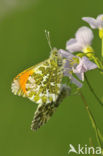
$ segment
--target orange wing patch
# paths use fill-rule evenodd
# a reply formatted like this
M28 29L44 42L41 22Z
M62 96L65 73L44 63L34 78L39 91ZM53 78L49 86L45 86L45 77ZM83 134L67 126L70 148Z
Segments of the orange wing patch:
M33 69L28 69L24 71L17 75L16 78L15 77L11 86L12 91L15 95L19 95L20 96L21 95L25 97L26 93L26 84L29 77L31 75L35 72L34 71Z
M19 80L20 86L23 92L26 93L26 84L29 76L33 74L34 71L33 70L29 70L29 71L24 72L24 74L22 74L19 78Z

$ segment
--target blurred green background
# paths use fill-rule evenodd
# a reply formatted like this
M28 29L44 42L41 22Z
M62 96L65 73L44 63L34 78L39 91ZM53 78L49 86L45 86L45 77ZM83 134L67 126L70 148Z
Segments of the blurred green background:
M80 26L88 25L81 20L81 17L86 16L91 16L95 17L103 12L103 0L84 0L38 0L0 0L0 74L1 89L0 108L0 156L67 156L68 154L69 144L73 144L76 148L78 144L84 145L87 144L89 147L89 138L91 137L93 141L94 146L97 146L94 130L92 127L83 103L82 102L80 96L72 96L65 99L57 110L56 112L46 125L42 127L36 132L32 132L30 129L31 122L36 109L37 105L27 99L21 97L15 96L11 93L11 84L12 80L18 73L31 66L49 57L49 51L50 51L45 35L44 30L46 29L50 31L51 35L52 45L58 48L65 48L65 44L68 39L75 36L73 35ZM86 83L84 83L83 92L88 100L88 104L92 111L95 117L98 126L103 133L103 107L100 106L94 98L90 91L88 89ZM88 72L88 77L95 90L101 99L103 95L103 76L96 71ZM96 36L93 42L93 46L98 56L100 56L101 43L99 38L97 36L98 31L97 30L93 31Z

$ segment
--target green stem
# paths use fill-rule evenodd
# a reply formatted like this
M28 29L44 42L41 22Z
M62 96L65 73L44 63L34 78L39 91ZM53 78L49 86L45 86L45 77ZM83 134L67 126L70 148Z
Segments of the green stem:
M92 56L92 59L98 67L98 69L102 69L103 71L103 65L100 59L96 56Z
M85 73L85 79L90 90L100 105L103 106L103 104L99 98L96 94L88 80L87 76L86 75Z
M103 38L100 40L102 40L102 44L101 55L103 59Z
M97 57L93 56L92 57L94 61L98 67L99 68L101 68L100 63Z
M98 67L98 72L99 70L102 74L103 73L103 69L99 68Z
M87 111L92 124L93 129L94 128L96 136L97 141L99 146L102 148L101 142L99 137L98 134L98 129L96 125L96 123L92 113L91 112L89 108L85 98L82 92L79 92L83 102Z
M103 142L103 137L99 129L96 130L98 130L98 134L102 142Z

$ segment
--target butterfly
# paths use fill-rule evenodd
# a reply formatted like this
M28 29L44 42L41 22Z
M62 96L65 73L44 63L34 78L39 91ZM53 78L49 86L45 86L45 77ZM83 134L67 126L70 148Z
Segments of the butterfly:
M44 123L46 123L55 111L61 100L66 96L69 91L69 88L63 85L62 86L63 70L63 60L58 52L59 51L55 48L51 50L51 52L50 57L46 60L25 70L16 76L13 81L11 86L12 92L16 95L17 95L29 98L32 101L38 104L38 106L36 112L35 112L31 127L32 130L36 130L41 127Z

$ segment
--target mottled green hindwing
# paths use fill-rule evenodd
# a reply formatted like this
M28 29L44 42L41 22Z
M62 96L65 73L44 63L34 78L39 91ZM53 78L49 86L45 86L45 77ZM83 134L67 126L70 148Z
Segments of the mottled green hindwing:
M34 116L31 127L32 130L36 130L46 123L50 118L56 110L56 109L60 104L65 97L69 95L70 91L70 88L65 86L66 85L63 85L59 95L56 101L54 102L53 102L46 104L41 104L43 105L39 104L39 105L34 115Z

